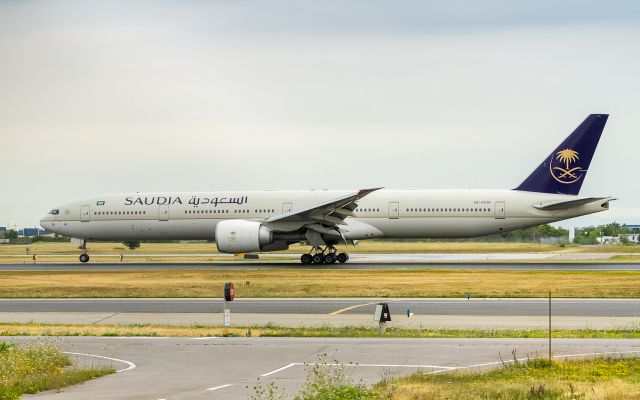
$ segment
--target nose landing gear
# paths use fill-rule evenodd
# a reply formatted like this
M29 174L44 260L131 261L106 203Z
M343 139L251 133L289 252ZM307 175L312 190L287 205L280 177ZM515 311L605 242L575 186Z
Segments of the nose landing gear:
M337 262L344 263L348 261L349 257L347 253L337 253L336 248L332 246L328 246L323 249L319 247L315 247L312 249L312 253L307 253L302 255L300 259L303 264L333 264Z
M81 245L80 247L82 251L82 253L79 257L80 262L85 263L87 263L90 259L89 255L87 253L86 244L86 240L83 240Z

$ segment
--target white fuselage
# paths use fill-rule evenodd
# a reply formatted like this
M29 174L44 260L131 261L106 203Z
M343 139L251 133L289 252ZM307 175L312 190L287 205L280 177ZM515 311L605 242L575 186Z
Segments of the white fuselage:
M310 190L304 191L178 192L174 193L137 193L104 195L62 205L56 209L59 213L46 215L40 222L43 227L59 234L87 240L150 240L155 239L214 240L215 226L219 221L237 219L263 221L270 217L312 206L354 191ZM606 206L593 203L564 210L544 211L533 207L543 203L576 199L576 196L560 195L511 190L388 190L382 189L374 192L359 200L355 215L345 219L344 235L347 240L359 240L377 238L460 238L487 235L556 221L605 210Z

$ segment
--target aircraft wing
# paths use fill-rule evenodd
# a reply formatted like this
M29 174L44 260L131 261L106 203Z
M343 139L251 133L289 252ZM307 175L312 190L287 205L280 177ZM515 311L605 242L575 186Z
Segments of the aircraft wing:
M349 216L354 216L353 212L357 206L357 201L367 195L382 188L371 188L369 189L362 189L356 192L327 201L304 209L294 210L290 212L270 217L264 222L271 223L289 222L296 223L311 224L316 223L324 226L335 227L345 224L344 219Z
M540 210L547 211L552 211L563 210L571 208L577 207L595 202L599 202L606 203L616 199L613 197L591 197L587 198L577 199L566 201L557 201L545 203L534 205L534 207Z

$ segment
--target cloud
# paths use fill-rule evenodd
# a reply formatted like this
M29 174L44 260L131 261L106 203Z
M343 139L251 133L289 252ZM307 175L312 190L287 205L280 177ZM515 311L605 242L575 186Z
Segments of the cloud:
M635 208L640 188L629 183L639 139L640 117L635 109L640 100L638 7L635 2L619 2L604 9L596 2L403 2L399 4L379 1L330 2L176 2L5 2L0 4L0 135L5 162L18 167L0 171L0 178L15 196L0 197L0 219L32 224L53 204L97 193L137 190L186 190L385 186L395 188L514 188L589 112L608 112L612 114L583 189L586 195L618 195L620 207Z

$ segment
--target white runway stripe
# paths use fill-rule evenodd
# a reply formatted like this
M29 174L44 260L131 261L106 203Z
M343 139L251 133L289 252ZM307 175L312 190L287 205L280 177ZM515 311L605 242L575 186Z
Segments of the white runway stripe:
M222 389L228 387L233 386L233 384L227 384L218 386L209 388L205 389L208 391L214 391L220 389Z
M123 369L117 370L116 373L118 373L128 371L136 368L136 364L132 362L125 360L109 357L91 354L86 353L68 352L62 352L65 354L80 356L85 356L104 359L123 363L128 365L128 367Z

